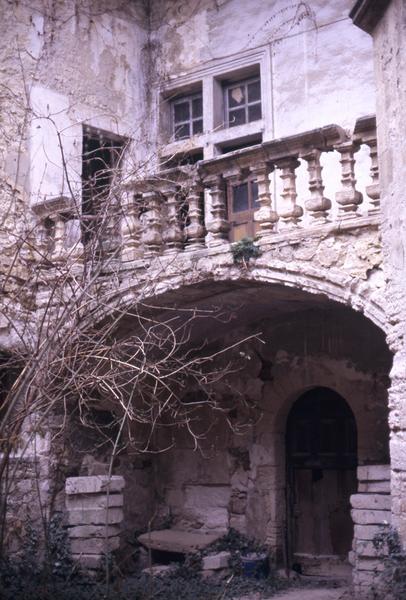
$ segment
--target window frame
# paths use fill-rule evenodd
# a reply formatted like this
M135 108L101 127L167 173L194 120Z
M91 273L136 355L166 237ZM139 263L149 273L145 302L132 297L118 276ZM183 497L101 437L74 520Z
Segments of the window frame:
M223 83L225 116L224 114L225 123L227 128L246 125L258 121L262 120L263 116L262 111L262 98L261 79L261 75L259 72L257 75L236 81L227 82ZM230 89L244 86L245 98L244 104L242 106L229 108L229 91ZM258 82L260 91L259 99L252 102L248 101L248 84ZM230 118L230 111L241 109L244 108L245 114L245 119L244 123L232 124ZM261 110L261 116L257 119L249 120L249 106L259 105Z
M203 94L201 90L197 92L180 96L171 100L171 127L173 139L179 141L189 139L194 136L203 134L204 121L203 120ZM186 103L187 100L189 107L189 119L177 122L175 122L175 106L179 104ZM197 117L193 117L193 100L198 98L201 100L202 108L201 115ZM189 135L180 137L176 137L176 128L189 124ZM200 132L194 133L193 128L194 123L200 121L202 124L202 129Z

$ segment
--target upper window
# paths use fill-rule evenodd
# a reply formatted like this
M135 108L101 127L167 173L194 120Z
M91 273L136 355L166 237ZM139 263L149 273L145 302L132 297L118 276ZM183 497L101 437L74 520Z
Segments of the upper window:
M193 95L183 97L172 101L172 111L173 133L175 139L178 140L191 137L193 135L203 133L203 107L202 94L198 93Z
M262 119L261 100L261 93L260 78L257 77L248 79L230 84L225 86L225 96L226 120L229 127L241 125L258 120Z

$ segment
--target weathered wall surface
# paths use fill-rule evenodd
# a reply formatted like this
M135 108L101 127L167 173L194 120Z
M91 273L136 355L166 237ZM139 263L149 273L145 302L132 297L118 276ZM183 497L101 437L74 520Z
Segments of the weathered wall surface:
M153 0L151 15L151 31L154 42L160 49L159 67L162 81L169 76L175 77L193 69L205 69L211 62L225 61L237 53L248 52L258 46L270 47L270 59L267 65L270 82L266 100L272 114L272 124L266 134L270 138L293 134L334 122L351 129L357 117L374 112L374 90L371 40L354 26L348 18L352 1L328 2L314 0L304 3L287 3L283 0L270 2L263 0L256 0L248 3L238 0L177 2Z
M405 342L406 328L406 206L404 199L406 184L406 175L404 167L406 160L406 149L405 145L406 127L404 108L406 104L406 78L404 66L406 59L406 8L403 0L392 0L381 20L373 32L375 55L375 66L377 89L377 122L382 195L382 204L383 216L382 229L385 271L387 280L387 302L388 314L391 326L388 337L389 344L395 353L393 369L391 374L392 386L390 391L391 458L393 472L392 479L393 509L404 543L406 543L406 525L404 499L406 484L406 455L405 451L406 437L405 403L406 395L406 347Z

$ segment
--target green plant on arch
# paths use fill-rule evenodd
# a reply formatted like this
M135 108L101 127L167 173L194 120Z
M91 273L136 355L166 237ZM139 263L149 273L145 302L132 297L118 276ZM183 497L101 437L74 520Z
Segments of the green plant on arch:
M234 263L240 265L247 267L250 259L254 258L258 258L261 254L261 250L255 244L252 238L245 237L231 245L231 250L233 257Z

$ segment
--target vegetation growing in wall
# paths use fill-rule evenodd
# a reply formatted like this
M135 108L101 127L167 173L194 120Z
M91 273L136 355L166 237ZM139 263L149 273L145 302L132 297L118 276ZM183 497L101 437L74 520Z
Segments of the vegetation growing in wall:
M403 548L398 531L394 527L389 527L388 529L376 535L373 540L373 544L379 555L384 556L384 567L379 584L375 593L377 600L381 598L383 593L386 592L385 600L404 600L406 597L406 552Z
M231 250L235 264L246 267L249 265L250 260L258 258L261 254L261 250L255 244L253 238L244 238L239 241L232 244Z

